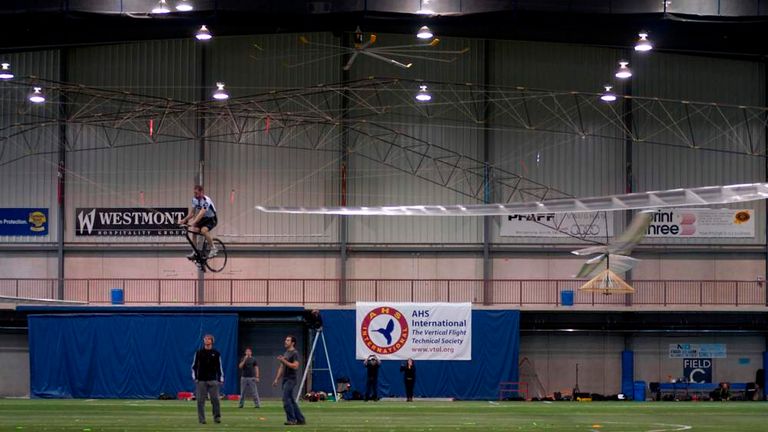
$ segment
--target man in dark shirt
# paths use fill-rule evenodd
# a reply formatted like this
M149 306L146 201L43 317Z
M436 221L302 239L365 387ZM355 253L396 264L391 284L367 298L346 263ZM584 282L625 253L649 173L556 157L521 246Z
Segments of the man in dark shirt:
M241 371L241 379L240 383L241 387L241 391L239 404L239 408L243 408L244 404L244 400L249 391L253 394L254 402L256 408L260 408L260 400L257 387L257 384L260 380L260 370L257 362L253 356L251 348L246 348L244 356L238 366Z
M363 362L367 370L367 377L366 386L365 401L371 400L376 401L378 400L378 394L377 390L378 384L378 376L379 368L381 364L380 361L376 355L372 354Z
M282 377L283 404L287 419L284 425L302 425L306 424L304 416L301 412L293 394L297 379L299 366L299 352L295 349L296 339L293 335L288 335L283 343L286 350L285 354L278 356L277 359L280 363L276 377L272 385L276 388Z
M198 417L200 423L205 425L205 403L206 397L210 397L212 405L214 420L217 424L221 422L221 416L219 394L219 383L224 383L224 377L220 353L213 348L214 338L212 335L208 334L203 337L203 348L197 351L194 358L192 366L192 375L193 379L196 383L196 394Z

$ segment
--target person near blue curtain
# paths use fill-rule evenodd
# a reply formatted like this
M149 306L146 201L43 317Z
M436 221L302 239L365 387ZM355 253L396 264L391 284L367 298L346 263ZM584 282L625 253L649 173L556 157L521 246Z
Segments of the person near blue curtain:
M198 419L201 424L206 424L205 413L205 403L206 397L210 397L211 401L213 414L215 423L220 423L221 419L219 387L224 381L224 376L220 353L213 348L214 339L213 335L206 334L203 339L203 348L197 351L194 357L192 367L192 377L196 384L196 395Z
M412 402L416 375L415 361L410 357L405 364L401 365L400 370L404 375L404 381L406 393L407 402Z
M298 370L300 365L298 352L295 348L296 340L295 336L289 335L284 340L285 353L276 358L280 363L276 377L272 386L276 388L282 377L282 393L283 405L286 416L286 420L285 425L302 425L306 424L305 418L301 412L293 393L297 382Z
M378 375L381 362L375 354L371 354L364 362L367 372L365 399L366 402L370 400L378 401Z

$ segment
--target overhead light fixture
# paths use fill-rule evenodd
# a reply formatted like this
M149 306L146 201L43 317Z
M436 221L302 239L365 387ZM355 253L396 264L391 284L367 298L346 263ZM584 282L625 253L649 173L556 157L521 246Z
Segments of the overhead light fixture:
M420 7L418 11L416 12L417 14L426 15L435 15L435 12L427 7L429 4L430 0L422 0L420 3Z
M427 102L431 100L432 96L427 89L427 85L420 85L419 87L420 89L415 97L416 100L420 102Z
M166 14L171 12L171 11L167 4L166 0L159 0L156 6L150 11L154 14Z
M176 10L182 12L188 12L193 10L194 8L192 4L189 0L180 0L176 5Z
M607 102L612 102L617 100L617 96L612 92L612 86L607 84L605 86L604 84L605 91L600 97L601 100Z
M0 63L0 80L9 80L14 78L14 74L12 72L10 68L10 64L8 63Z
M636 52L637 51L644 52L652 50L653 46L651 42L647 39L648 33L642 30L638 35L639 39L634 48Z
M433 38L434 34L433 33L429 28L429 27L425 25L420 28L417 34L417 38L422 39L429 39Z
M617 78L624 79L630 78L632 75L632 73L628 66L628 62L624 61L619 61L620 66L615 75Z
M225 84L221 82L217 82L216 84L217 88L214 92L213 94L213 98L217 100L226 100L229 98L229 94L226 92L225 88Z
M212 39L212 35L208 28L204 25L202 25L195 35L196 39L201 40L199 41L204 41Z
M46 100L41 87L33 87L33 91L29 94L28 99L31 102L37 104L43 103Z

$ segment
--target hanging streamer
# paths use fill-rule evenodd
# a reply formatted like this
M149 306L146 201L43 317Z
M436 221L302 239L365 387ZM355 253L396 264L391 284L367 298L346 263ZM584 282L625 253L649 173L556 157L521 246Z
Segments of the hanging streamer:
M154 129L154 119L150 119L149 122L149 136L152 137L153 137Z

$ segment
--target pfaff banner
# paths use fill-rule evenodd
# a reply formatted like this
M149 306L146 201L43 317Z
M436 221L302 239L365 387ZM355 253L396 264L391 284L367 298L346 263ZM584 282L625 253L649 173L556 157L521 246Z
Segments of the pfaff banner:
M173 236L180 235L184 232L177 226L177 221L187 215L187 208L77 208L75 215L75 236L116 236L131 237L154 236Z
M669 358L697 359L727 358L727 353L726 344L689 344L669 344Z
M532 215L518 214L501 217L500 235L511 237L545 237L549 238L568 237L586 238L595 237L605 238L613 236L613 212L594 212L592 213L535 214Z
M356 303L356 358L363 360L373 353L383 360L405 360L409 358L416 360L471 360L471 303Z
M755 226L753 210L747 209L699 209L677 208L675 209L659 209L654 214L653 220L648 229L647 237L664 238L680 237L685 238L750 238L755 236Z
M0 236L45 236L49 234L48 225L48 208L0 208Z

